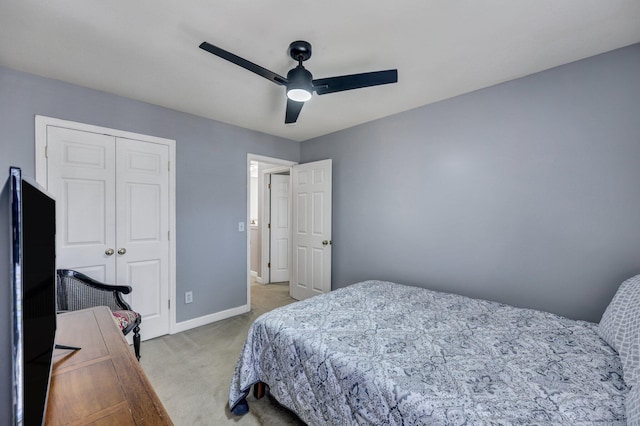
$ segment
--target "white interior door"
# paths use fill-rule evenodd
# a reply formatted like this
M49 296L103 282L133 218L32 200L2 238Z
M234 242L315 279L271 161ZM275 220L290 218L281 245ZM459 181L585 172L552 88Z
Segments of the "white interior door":
M130 304L142 315L145 339L167 334L169 329L169 309L168 305L169 293L169 215L168 178L169 148L165 145L118 138L116 144L116 193L117 231L116 270L118 283L126 283L134 288L128 297Z
M290 261L291 228L290 175L271 174L270 186L271 190L270 203L271 207L270 238L270 282L278 282L289 281L290 277L289 265Z
M293 231L292 235L293 245L292 277L290 283L290 293L293 298L300 300L319 294L329 292L331 288L331 253L332 223L331 219L332 207L332 162L330 159L293 166L292 171L292 188L293 198L292 219Z
M102 282L115 283L115 225L115 137L106 135L77 131L64 128L49 126L48 131L48 165L47 188L56 198L57 236L57 268L75 269Z
M170 260L169 237L169 149L166 145L47 125L47 188L57 199L58 254L57 267L77 270L106 283L132 286L133 292L126 297L136 311L142 314L143 320L141 335L144 340L169 333L170 324L169 307L169 266Z

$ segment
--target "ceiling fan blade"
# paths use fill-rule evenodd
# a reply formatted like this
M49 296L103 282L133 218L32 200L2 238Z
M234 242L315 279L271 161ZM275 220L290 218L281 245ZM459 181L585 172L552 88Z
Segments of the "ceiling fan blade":
M287 97L287 102L285 120L285 124L291 124L296 122L299 115L304 104L304 102L300 102L294 101L288 98Z
M233 63L280 85L284 85L287 83L287 79L269 70L247 60L207 42L204 42L198 47Z
M388 70L340 76L313 80L313 84L315 92L320 95L354 89L380 85L394 83L398 82L398 76L397 69Z

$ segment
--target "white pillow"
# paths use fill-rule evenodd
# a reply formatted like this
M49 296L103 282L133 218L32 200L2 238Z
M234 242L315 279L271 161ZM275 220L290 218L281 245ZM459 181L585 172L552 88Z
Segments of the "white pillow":
M636 385L640 386L640 275L636 275L622 283L617 292L605 311L599 324L597 331L600 337L618 352L622 363L624 380L629 386Z

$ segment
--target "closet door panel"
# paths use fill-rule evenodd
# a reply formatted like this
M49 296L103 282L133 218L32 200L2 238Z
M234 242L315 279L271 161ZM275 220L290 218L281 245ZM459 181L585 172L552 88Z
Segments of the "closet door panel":
M126 262L126 275L129 281L135 286L135 290L131 295L131 302L143 316L145 328L145 339L151 333L150 327L162 318L164 302L163 303L161 292L158 291L158 283L162 282L162 262L158 259L151 260L131 261ZM150 323L149 327L146 323Z
M118 251L117 256L118 281L129 283L133 288L129 301L143 316L145 338L166 334L168 330L168 294L169 282L169 195L168 191L169 173L169 150L167 146L148 142L117 138L117 189L117 221L123 225L117 228Z
M57 229L57 268L75 269L103 282L116 282L115 257L106 253L115 247L115 155L115 138L111 136L51 126L48 130L47 150L48 154L48 165L47 172L48 190L56 199Z

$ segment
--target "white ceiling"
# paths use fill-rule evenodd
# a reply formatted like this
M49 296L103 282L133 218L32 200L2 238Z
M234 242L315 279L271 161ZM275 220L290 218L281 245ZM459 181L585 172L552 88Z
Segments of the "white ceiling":
M0 65L120 95L223 122L295 140L304 140L618 48L640 42L640 0L406 0L402 1L342 0L231 0L76 0L54 1L28 0L0 0ZM284 125L285 97L284 88L198 48L202 40L212 43L284 76L296 64L288 55L288 44L299 39L312 43L313 55L304 65L318 78L395 68L399 71L399 83L314 97L304 107L296 125Z

